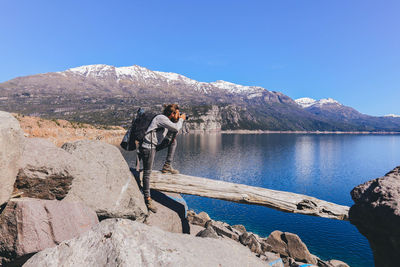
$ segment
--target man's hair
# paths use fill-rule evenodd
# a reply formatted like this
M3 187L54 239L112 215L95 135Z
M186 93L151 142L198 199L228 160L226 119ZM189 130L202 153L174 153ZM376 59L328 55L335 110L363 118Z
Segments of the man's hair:
M179 110L179 106L176 104L167 104L169 105L164 105L164 109L163 114L164 115L168 117L174 112L177 110Z

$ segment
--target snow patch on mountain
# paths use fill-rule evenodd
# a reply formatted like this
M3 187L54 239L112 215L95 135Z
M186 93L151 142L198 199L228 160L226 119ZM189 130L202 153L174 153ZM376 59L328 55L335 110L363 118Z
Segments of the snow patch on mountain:
M317 102L316 100L311 98L305 97L304 98L300 98L295 100L296 103L304 108L306 108L310 106L311 106Z
M253 93L262 91L266 90L264 88L255 86L247 86L236 84L229 82L221 80L216 80L218 81L212 82L209 84L212 85L220 89L222 89L227 91L230 93L240 93L238 94L247 93Z
M396 118L400 118L400 115L392 114L386 114L388 115L384 115L384 117L391 117Z
M304 97L306 98L300 98L295 100L296 103L302 107L305 108L313 106L321 106L329 104L339 105L343 105L337 101L331 98L328 98L317 100L310 98Z
M153 71L141 66L136 65L124 67L116 67L103 64L98 64L94 65L87 65L69 69L65 72L57 72L64 75L70 73L87 77L95 78L114 77L118 82L122 80L145 81L143 82L154 81L160 81L169 84L183 83L190 86L196 90L205 92L206 94L212 87L216 88L227 91L227 92L237 94L247 94L251 98L261 95L266 89L256 86L246 86L220 80L209 83L197 81L176 73L156 71Z
M116 74L118 81L121 79L130 79L134 80L143 79L155 79L159 78L155 73L148 69L140 66L134 65L133 66L123 67L119 67L115 68Z
M339 102L331 98L325 98L327 99L322 99L317 102L317 104L321 105L328 104L335 104L342 105Z
M68 70L67 71L84 76L88 77L90 76L103 77L108 73L111 71L115 71L115 67L107 65L101 64L97 64L95 65L89 65L72 68Z

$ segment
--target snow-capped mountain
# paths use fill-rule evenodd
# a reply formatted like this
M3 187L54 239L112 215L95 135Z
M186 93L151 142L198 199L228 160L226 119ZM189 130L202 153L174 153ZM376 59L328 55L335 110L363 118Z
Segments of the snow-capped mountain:
M360 113L354 109L350 107L345 106L338 102L338 101L331 98L326 98L318 100L313 99L305 97L306 98L299 98L294 101L304 109L316 115L331 119L340 120L348 122L367 116Z
M322 131L383 131L400 130L400 117L374 117L365 115L330 98L318 100L307 98L302 98L295 101L282 93L268 90L258 86L245 86L221 80L213 82L201 82L176 73L155 71L139 66L117 67L101 64L78 67L59 72L53 72L16 78L0 84L0 109L30 115L36 115L51 118L63 118L76 121L117 125L127 125L131 120L135 109L142 107L152 108L158 113L164 103L179 103L190 116L193 129L206 128L210 125L220 125L221 129L299 130Z
M136 65L125 67L117 67L101 64L89 65L72 68L62 72L56 72L64 76L75 75L86 78L99 79L107 79L112 80L118 83L135 82L154 86L175 85L182 84L180 85L185 85L198 92L209 93L216 89L223 90L231 94L241 94L254 96L255 93L262 93L266 91L264 88L255 86L245 86L221 80L209 83L196 81L180 74L168 72L154 71L147 69L147 68Z

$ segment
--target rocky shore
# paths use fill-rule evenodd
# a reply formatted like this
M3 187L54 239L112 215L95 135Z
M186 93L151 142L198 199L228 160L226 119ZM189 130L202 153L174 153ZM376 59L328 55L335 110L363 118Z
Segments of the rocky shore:
M48 140L40 138L26 138L17 120L11 114L0 111L0 164L1 170L0 185L0 266L209 266L313 266L336 267L349 265L337 260L322 260L310 253L306 246L296 234L277 231L272 232L268 237L262 237L247 231L243 225L229 225L223 222L213 220L204 212L197 214L187 209L186 203L180 195L155 191L151 192L159 212L150 214L146 209L140 187L119 150L114 146L98 140L81 140L64 143L60 148ZM398 198L393 199L400 191L398 184L399 173L397 169L391 173L387 186L392 191L384 190L385 182L373 181L353 190L352 194L355 201L350 219L370 240L377 266L394 266L390 260L380 261L378 257L387 257L388 253L381 252L384 245L379 238L388 238L394 242L388 245L391 253L398 253L397 229L392 236L386 226L396 227L399 214L397 210ZM383 220L377 229L372 220L380 217L381 213L393 219L390 223ZM373 197L363 197L373 190ZM379 198L379 190L383 190L385 195ZM369 225L363 218L371 218Z

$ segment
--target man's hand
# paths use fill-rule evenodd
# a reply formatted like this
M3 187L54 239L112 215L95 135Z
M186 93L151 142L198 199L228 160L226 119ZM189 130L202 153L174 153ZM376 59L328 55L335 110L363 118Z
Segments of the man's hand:
M181 114L180 117L181 118L184 120L186 120L186 114Z

